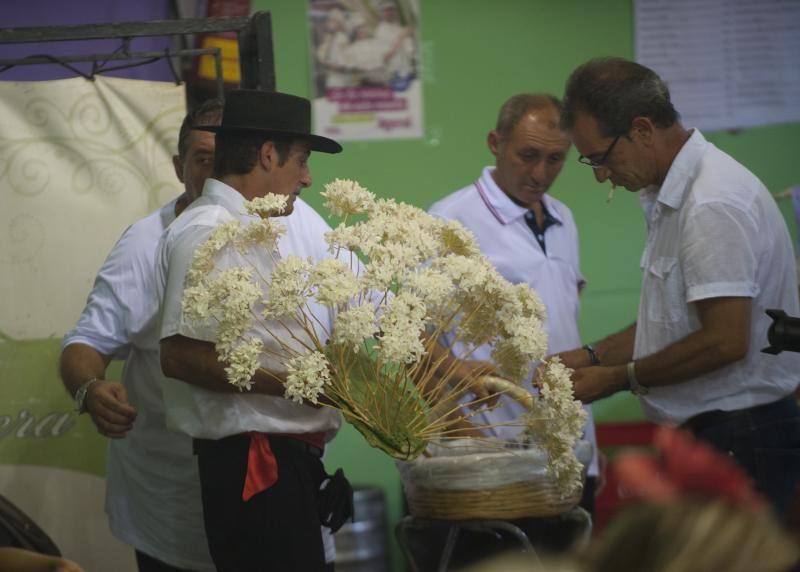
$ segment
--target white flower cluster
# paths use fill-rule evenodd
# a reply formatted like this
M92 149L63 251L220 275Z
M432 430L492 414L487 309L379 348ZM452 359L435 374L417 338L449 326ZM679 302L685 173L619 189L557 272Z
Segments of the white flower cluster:
M259 216L265 219L276 215L281 214L285 211L288 201L289 196L269 193L262 197L258 197L246 202L245 207L249 214Z
M344 179L336 179L332 182L324 185L325 191L319 194L325 199L324 207L334 216L345 217L349 215L360 214L365 213L373 207L375 199L374 194L362 187L355 181Z
M294 315L297 311L303 308L310 289L309 276L312 266L311 260L294 255L290 255L278 261L271 276L269 288L269 297L265 302L264 317L270 317L281 318Z
M469 350L483 344L492 344L493 357L507 376L519 382L526 377L533 363L546 355L545 312L539 298L524 285L510 285L480 253L474 237L457 222L438 219L413 206L376 197L354 181L336 180L323 193L327 208L345 221L324 236L332 257L320 260L278 254L277 241L285 227L269 217L285 210L287 197L271 195L249 202L247 211L254 216L251 224L232 222L219 226L197 252L184 292L184 307L189 318L216 324L217 349L231 383L249 389L253 375L266 354L287 367L286 398L315 402L330 384L351 415L358 414L361 425L383 433L371 443L393 443L388 449L399 457L408 456L409 441L417 452L445 425L428 422L430 407L418 393L406 394L405 366L420 367L412 375L433 375L438 365L425 371L426 342L433 343L448 331ZM227 246L234 248L244 267L218 271L215 267L219 251ZM393 427L385 411L370 410L402 403L407 426ZM311 310L310 300L325 306L333 317L332 332ZM551 446L554 466L562 475L570 474L566 453ZM544 413L561 403L549 398L545 390L541 402ZM252 331L258 331L264 343L246 337ZM366 392L363 379L375 380ZM358 363L358 376L348 379ZM256 263L266 257L271 261L268 265Z
M338 314L334 331L334 340L338 343L344 344L352 349L354 353L358 353L362 347L363 343L373 338L378 332L375 308L370 302L366 302Z
M314 288L314 298L323 305L335 307L346 304L362 290L358 279L351 271L348 265L338 259L331 258L322 260L310 271L309 279Z
M567 367L556 357L541 365L539 370L540 394L534 401L534 406L525 418L526 430L536 443L549 454L548 471L554 483L563 496L570 496L581 484L582 465L576 458L573 451L577 441L581 438L587 415L580 402L573 398L573 385L570 377L572 370Z
M299 403L305 400L318 404L318 395L324 391L324 386L330 383L331 378L327 358L320 352L316 351L289 359L286 364L288 373L285 389L285 397Z
M240 253L245 254L255 247L264 247L268 252L276 249L278 238L285 233L285 225L280 222L269 219L263 219L252 223L239 230L233 238L234 245L238 249Z
M212 272L215 266L214 259L214 255L231 242L233 241L240 229L240 222L235 220L217 226L212 232L209 237L196 251L191 265L187 273L187 280L188 284L193 285L202 281L208 274Z
M458 221L452 220L448 220L439 227L439 236L441 243L441 248L442 254L452 254L470 257L478 255L480 251L475 240L474 235L463 227Z
M420 335L425 327L425 321L426 309L420 298L408 291L401 291L392 301L381 320L382 333L380 337L379 352L386 361L402 364L414 363L420 359L424 353L424 348Z
M234 267L219 272L194 285L185 288L182 306L187 318L198 323L213 321L217 323L217 336L216 347L220 360L227 364L228 378L231 384L243 389L249 389L251 376L259 366L259 355L263 347L260 341L245 340L244 335L251 325L254 305L259 301L262 295L261 287L252 280L252 268Z
M260 363L260 357L264 349L263 342L257 338L252 338L247 341L236 346L232 350L226 354L226 360L228 364L225 368L226 375L230 383L238 387L243 390L250 390L253 384L252 379Z

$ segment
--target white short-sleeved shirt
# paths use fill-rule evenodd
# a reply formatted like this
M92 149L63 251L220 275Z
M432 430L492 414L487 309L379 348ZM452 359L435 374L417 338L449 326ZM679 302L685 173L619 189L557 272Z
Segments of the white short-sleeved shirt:
M428 212L446 219L455 219L474 234L482 254L491 261L503 277L514 284L526 283L539 295L547 309L548 317L544 325L548 338L548 353L556 353L582 346L577 324L579 310L579 291L586 284L579 268L579 250L577 229L571 211L563 203L548 195L543 196L544 207L557 222L545 230L545 254L525 219L529 210L514 203L498 186L491 175L495 167L486 167L475 183L457 191L434 204ZM517 402L503 395L499 406L490 411L482 410L475 421L489 425L511 423L523 413L525 409ZM496 426L489 430L499 438L510 439L520 431L518 427ZM590 406L583 406L588 414L584 436L596 447L595 431ZM491 346L485 345L476 349L471 355L471 359L491 361ZM598 475L596 452L588 471L590 475ZM455 355L462 355L466 348L459 342L453 348ZM526 389L533 391L529 378Z
M645 189L641 195L647 226L647 239L641 262L644 275L638 314L634 358L638 359L655 353L699 329L701 325L693 302L717 297L747 297L752 299L752 309L749 351L744 359L683 383L653 388L641 401L649 420L660 423L680 423L693 416L709 410L735 410L773 402L793 392L800 381L800 355L785 352L777 356L760 353L767 344L767 331L772 321L765 313L766 309L782 309L791 315L798 315L798 294L791 240L785 223L772 197L762 183L743 166L708 142L696 128L674 160L661 187Z
M341 422L339 413L327 407L315 408L280 397L244 392L223 393L210 391L181 381L166 378L163 389L168 427L193 437L215 439L250 431L269 433L302 433L323 432L329 440L336 434ZM156 278L159 290L162 294L160 339L179 334L186 337L214 342L217 334L205 328L198 329L183 313L182 302L185 276L195 251L218 225L237 219L246 224L257 219L246 213L244 205L245 199L238 191L215 179L207 179L201 197L189 206L161 237L156 256ZM310 257L315 261L330 257L323 236L330 228L319 215L304 203L297 201L286 232L278 244L282 253ZM222 267L241 266L245 262L234 248L227 248L218 260ZM330 315L325 308L309 301L310 311L331 331ZM269 277L273 264L269 255L253 259L262 276ZM261 329L253 329L250 334L259 336L267 347L278 349L275 340ZM263 353L262 366L277 371L285 371L283 364ZM285 332L279 324L268 323L274 333ZM293 334L303 339L308 336L296 327ZM283 334L282 340L291 344L288 333Z
M110 440L107 464L106 508L112 533L122 541L159 560L180 568L205 571L215 570L208 551L203 522L198 474L190 437L166 429L160 383L163 378L160 367L157 322L158 303L153 280L153 265L156 246L163 231L174 219L175 200L130 226L111 251L97 276L87 303L74 329L66 334L62 346L78 343L86 344L101 353L125 361L122 379L130 401L138 412L136 421L124 439Z

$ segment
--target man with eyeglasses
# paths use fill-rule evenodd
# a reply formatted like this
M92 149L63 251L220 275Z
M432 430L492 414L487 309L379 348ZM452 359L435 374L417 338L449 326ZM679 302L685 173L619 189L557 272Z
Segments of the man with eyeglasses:
M637 321L628 328L593 345L601 364L592 365L585 351L578 349L560 354L567 365L577 369L573 377L576 397L588 403L626 389L639 396L647 417L658 424L679 424L734 458L754 478L759 489L781 514L787 510L800 475L800 411L792 394L800 378L800 355L788 353L774 356L761 353L770 321L763 310L776 307L795 315L799 310L791 240L785 222L766 188L751 172L705 139L697 129L684 129L672 104L667 86L652 70L621 58L591 60L574 71L566 86L562 123L581 155L579 161L592 167L597 182L608 181L640 194L647 225L647 239L641 262L644 275Z

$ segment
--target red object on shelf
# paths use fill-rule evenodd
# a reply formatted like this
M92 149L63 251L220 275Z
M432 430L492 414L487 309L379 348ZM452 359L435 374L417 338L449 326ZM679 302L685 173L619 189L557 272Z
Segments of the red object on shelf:
M652 446L657 425L643 421L641 422L603 423L596 425L596 431L598 446L604 454L609 462L612 461L617 449L628 447L645 447ZM595 500L595 510L593 532L597 534L615 516L622 506L618 491L618 483L611 471L605 471L606 482L604 487Z

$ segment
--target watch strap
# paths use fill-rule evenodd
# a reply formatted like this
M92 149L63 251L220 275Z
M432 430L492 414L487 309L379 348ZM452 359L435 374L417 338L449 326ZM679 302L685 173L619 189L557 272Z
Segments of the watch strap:
M590 360L590 365L594 366L602 364L595 350L591 344L586 344L582 346L588 353Z
M93 377L82 384L76 391L74 395L74 398L76 406L76 410L80 413L84 413L86 410L86 398L89 388L96 382L101 380L97 377Z

